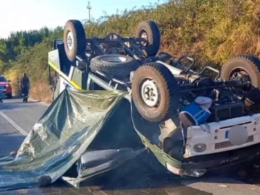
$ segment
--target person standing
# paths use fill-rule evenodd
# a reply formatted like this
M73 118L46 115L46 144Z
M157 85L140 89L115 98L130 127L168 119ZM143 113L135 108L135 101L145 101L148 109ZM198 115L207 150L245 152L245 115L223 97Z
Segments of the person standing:
M21 80L20 83L20 88L22 92L22 94L24 98L23 97L23 102L27 102L29 90L30 88L30 81L26 73L24 73L24 75Z

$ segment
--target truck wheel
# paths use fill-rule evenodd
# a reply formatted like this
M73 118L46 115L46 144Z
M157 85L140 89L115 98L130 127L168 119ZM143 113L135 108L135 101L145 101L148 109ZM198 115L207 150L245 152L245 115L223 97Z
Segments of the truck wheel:
M135 105L140 114L147 120L151 122L160 122L167 119L167 117L170 118L170 114L176 114L178 107L179 98L178 97L178 86L174 76L170 72L167 67L158 63L149 63L151 64L146 64L140 67L135 71L132 83L132 97Z
M116 54L108 54L99 56L93 58L90 63L90 67L93 72L95 71L99 71L105 74L116 77L121 78L123 78L129 76L131 71L133 71L137 69L140 64L140 63L133 58L129 56L122 55Z
M137 28L136 35L136 36L140 38L143 38L148 41L146 42L141 42L142 46L144 46L148 56L154 56L158 53L160 46L160 31L157 25L154 21L143 21L141 22L140 22Z
M81 22L77 20L68 20L64 28L64 33L63 37L64 41L64 46L66 54L69 60L73 62L76 58L77 55L82 57L83 56L84 56L86 48L86 37L84 28Z
M222 80L228 81L230 80L239 79L245 82L250 82L253 87L256 88L260 89L260 62L258 58L252 55L246 54L244 55L240 55L233 58L224 64L222 67L220 76Z

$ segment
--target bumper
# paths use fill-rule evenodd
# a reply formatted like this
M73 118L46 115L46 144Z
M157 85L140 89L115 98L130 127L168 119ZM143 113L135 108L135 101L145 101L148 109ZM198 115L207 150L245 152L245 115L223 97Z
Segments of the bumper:
M0 90L5 94L12 94L12 88L8 88L10 87L3 89Z
M260 144L256 144L258 145L251 146L241 149L239 149L232 151L215 154L206 155L193 157L184 160L180 163L178 167L168 164L166 164L166 168L171 172L178 175L185 176L195 177L199 177L203 175L207 172L214 171L219 171L222 169L231 169L244 163L250 162L251 161L259 157L260 157Z
M185 158L187 158L204 155L215 154L239 149L255 145L260 143L260 114L254 114L254 115L235 118L217 122L208 123L207 125L193 126L189 128L187 134L187 138L185 150ZM232 140L237 139L237 137L242 138L240 137L244 136L245 140L242 144L232 144ZM247 135L242 135L238 133L239 127L244 129ZM198 151L195 147L199 145L204 145L204 150ZM229 132L233 131L232 134Z

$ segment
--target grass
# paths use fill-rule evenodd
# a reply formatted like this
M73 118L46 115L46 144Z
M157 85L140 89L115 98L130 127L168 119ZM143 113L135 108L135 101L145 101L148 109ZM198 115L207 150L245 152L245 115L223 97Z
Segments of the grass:
M172 0L167 3L160 5L156 4L144 7L138 10L134 9L126 10L110 16L105 16L86 25L85 29L87 37L96 36L104 36L112 32L118 33L124 36L135 35L135 30L138 23L144 20L153 20L158 24L161 31L161 50L169 52L176 58L184 54L192 55L200 66L210 65L218 68L234 55L245 53L250 53L260 57L260 0L179 0L181 1ZM23 72L27 72L32 82L31 97L43 101L51 101L51 92L48 86L48 79L47 62L48 52L51 48L49 43L43 42L36 45L16 58L11 67L7 71L8 75L11 80L15 80L21 76ZM16 92L16 83L13 84Z
M53 92L51 90L49 85L44 80L40 80L35 83L33 83L33 87L32 85L30 91L30 96L32 99L47 103L51 103L52 102Z

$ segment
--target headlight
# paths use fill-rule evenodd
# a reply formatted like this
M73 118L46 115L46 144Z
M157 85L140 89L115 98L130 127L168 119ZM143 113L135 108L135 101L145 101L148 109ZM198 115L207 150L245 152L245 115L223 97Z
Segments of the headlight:
M207 147L206 148L206 144L200 143L196 144L195 144L193 148L195 152L199 152L197 153L204 152L205 151Z

